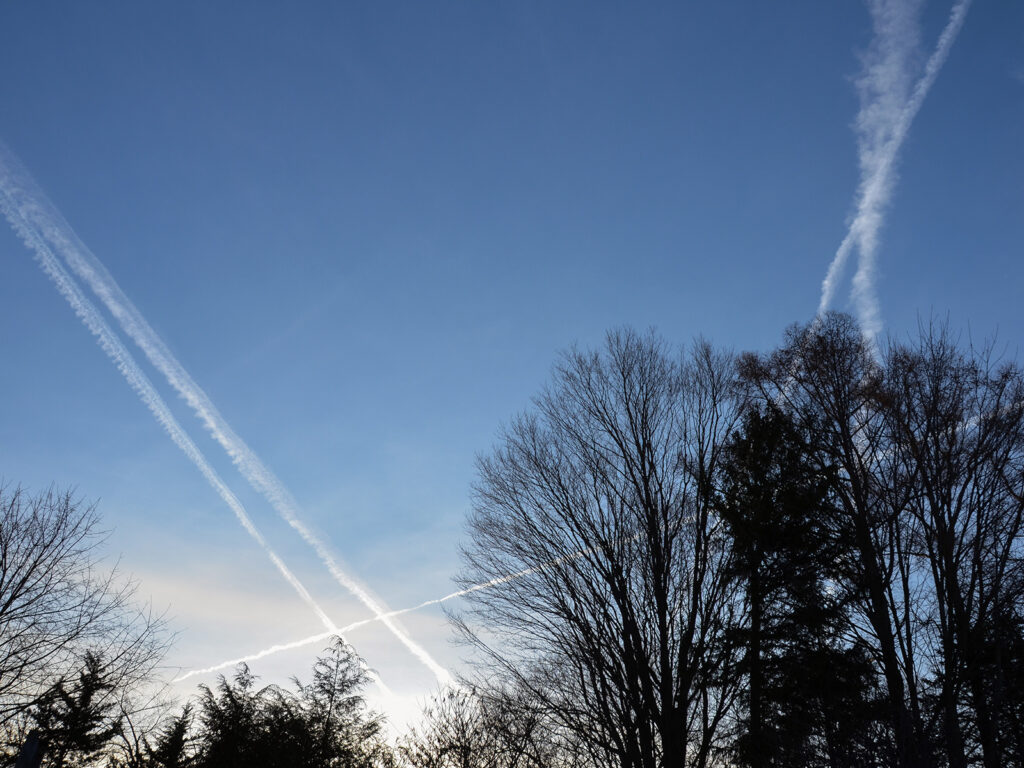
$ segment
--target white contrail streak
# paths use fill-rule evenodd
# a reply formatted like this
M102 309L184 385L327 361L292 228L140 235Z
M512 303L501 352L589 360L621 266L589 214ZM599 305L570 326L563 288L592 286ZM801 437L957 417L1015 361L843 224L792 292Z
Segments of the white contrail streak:
M505 576L492 579L449 594L439 598L428 600L411 607L391 611L384 615L358 621L340 628L338 632L346 633L363 626L435 605L542 571L546 568L577 559L593 552L595 548L587 548ZM323 632L287 643L274 645L249 655L218 663L209 667L192 670L171 681L177 683L196 676L209 674L261 659L279 652L296 649L322 641L332 636L332 632Z
M441 683L448 683L452 676L433 659L425 649L411 639L403 629L387 616L392 612L370 590L345 571L321 541L300 518L297 503L287 488L235 432L122 290L103 265L78 237L26 171L0 141L0 166L7 165L5 185L14 205L23 210L23 217L43 239L49 242L73 272L86 283L112 314L122 328L191 408L212 436L227 453L250 485L258 491L315 552L337 582L350 592L383 623L402 644L432 671Z
M539 567L524 570L508 576L494 579L435 599L428 600L411 607L389 611L385 614L351 623L337 630L338 633L346 633L363 626L379 621L383 621L430 606L435 605L539 571ZM248 663L281 652L299 648L321 642L336 633L328 631L287 643L274 645L249 655L222 662L206 668L192 670L174 679L171 683L177 683L195 676L208 674L234 667L241 663ZM563 561L568 558L561 558L553 563Z
M858 83L862 105L856 121L861 179L856 198L855 214L823 280L818 316L822 315L833 301L840 274L854 248L858 253L858 265L852 284L852 295L864 336L873 342L882 328L874 281L879 234L896 180L896 163L900 149L964 22L971 0L957 0L935 48L912 89L910 73L918 42L917 3L906 0L873 0L870 5L875 31L874 40L864 62L864 72Z
M210 485L225 502L248 534L258 543L281 574L327 629L327 636L343 633L269 545L254 524L242 504L208 462L203 454L180 425L138 364L95 307L56 258L47 242L42 238L36 223L38 218L36 207L41 200L25 193L24 186L27 176L5 146L0 141L0 210L22 240L36 255L37 262L125 379L175 444L197 468ZM370 669L370 678L387 695L390 691L377 674Z
M229 507L245 530L261 547L282 575L329 630L337 631L336 626L316 602L298 579L287 567L269 545L255 526L241 503L207 461L199 449L172 415L166 404L120 340L56 258L47 243L43 241L33 221L33 212L22 194L17 177L13 175L0 145L0 209L18 235L35 254L37 261L79 318L97 340L103 350L175 444L198 469L207 481Z

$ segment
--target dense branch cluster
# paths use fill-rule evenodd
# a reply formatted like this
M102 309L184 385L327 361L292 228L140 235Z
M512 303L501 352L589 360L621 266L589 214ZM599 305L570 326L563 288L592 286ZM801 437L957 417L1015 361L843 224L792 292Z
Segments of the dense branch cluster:
M0 738L7 749L17 749L31 728L52 726L55 732L68 725L66 715L77 716L76 702L93 711L108 712L113 720L130 714L141 721L154 706L151 678L169 642L162 620L135 602L133 585L102 564L100 549L103 537L94 508L75 499L70 492L48 491L35 495L7 486L0 488ZM86 696L88 701L76 699L73 689Z

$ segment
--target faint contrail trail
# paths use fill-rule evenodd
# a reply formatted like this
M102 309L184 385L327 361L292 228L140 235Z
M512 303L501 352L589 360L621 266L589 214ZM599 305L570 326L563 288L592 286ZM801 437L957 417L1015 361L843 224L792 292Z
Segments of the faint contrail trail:
M865 58L863 74L858 83L861 99L861 108L857 118L858 150L861 175L853 218L823 280L818 316L824 314L833 300L840 272L854 249L858 251L858 267L853 280L852 294L864 335L873 342L882 327L874 284L874 277L879 234L896 179L896 163L900 149L964 22L971 0L958 0L953 6L947 23L920 76L911 89L913 60L918 44L918 3L904 0L874 0L870 4L875 33L871 48Z
M413 641L401 627L387 617L389 609L364 586L343 569L321 541L300 518L296 501L287 488L235 432L122 290L103 265L79 238L9 150L0 143L0 161L7 166L5 186L12 187L8 193L41 238L49 242L73 272L83 280L110 311L122 328L192 409L213 437L228 454L243 476L316 553L335 579L386 625L395 637L444 683L451 679L450 674L434 660L424 648Z
M415 611L505 583L543 570L549 567L582 557L593 552L596 548L587 548L505 576L492 579L449 594L442 597L425 601L411 607L391 611L384 615L353 622L337 630L344 633L372 623ZM334 633L328 632L315 634L292 642L274 645L246 656L218 663L209 667L192 670L170 681L174 684L196 676L208 674L267 657L276 653L299 648L325 640Z
M18 197L18 183L10 172L5 153L0 152L0 209L26 245L35 252L37 261L79 318L96 338L100 346L176 445L199 470L210 485L227 504L250 536L258 543L282 575L329 630L338 631L336 626L268 544L254 524L241 503L207 461L199 449L172 415L166 404L120 340L56 258L33 224L31 215L26 216L25 200Z

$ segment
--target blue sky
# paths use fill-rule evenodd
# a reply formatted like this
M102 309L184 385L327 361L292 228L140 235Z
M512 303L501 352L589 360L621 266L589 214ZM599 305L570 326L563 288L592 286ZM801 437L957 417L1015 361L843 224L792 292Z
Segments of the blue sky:
M500 425L540 390L558 351L575 342L593 346L615 325L654 326L673 343L702 335L734 349L768 349L789 323L812 317L826 269L845 233L859 184L856 80L872 40L871 15L863 3L637 3L5 3L0 12L0 135L228 421L290 489L313 528L392 609L450 593L476 454L488 450ZM0 227L0 351L0 476L38 489L55 481L96 500L111 531L110 549L158 606L169 606L180 635L168 663L188 669L316 633L321 627L120 377L10 228ZM1018 354L1024 330L1019 298L1024 275L1024 5L977 0L909 132L881 236L876 284L885 333L904 334L933 312ZM246 483L158 373L146 368L178 417L290 566L341 625L367 616L366 608L339 590L311 553ZM432 690L435 678L382 628L353 630L349 639L398 695L413 698ZM437 609L403 616L404 626L437 660L457 670L459 654ZM920 67L945 25L951 6L932 0L920 12L921 48L909 61ZM314 648L263 659L253 670L268 677L304 671ZM848 275L835 306L847 309Z

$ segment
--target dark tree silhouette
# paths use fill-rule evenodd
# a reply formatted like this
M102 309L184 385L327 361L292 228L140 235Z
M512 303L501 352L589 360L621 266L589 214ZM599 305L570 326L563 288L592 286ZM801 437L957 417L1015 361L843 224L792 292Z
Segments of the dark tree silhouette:
M193 718L191 705L186 705L179 715L171 719L157 736L153 746L146 746L144 764L145 768L187 768L195 764L194 751L190 734Z
M838 513L830 501L831 470L821 471L809 463L806 441L789 418L775 407L747 410L742 427L729 444L723 464L720 510L731 540L730 576L742 584L746 608L729 629L730 638L742 648L742 659L736 670L745 680L742 698L746 704L735 752L742 765L764 768L768 766L858 765L864 734L871 732L871 668L861 649L842 645L846 620L846 593L841 585L844 566L850 555L850 542L836 522Z
M262 710L270 706L268 699L273 697L273 691L255 689L255 678L243 664L236 672L232 682L221 676L215 691L205 686L200 686L199 712L201 741L203 746L199 764L227 768L247 766L257 758L258 750L270 736L265 730Z
M834 468L831 490L839 512L837 526L851 537L854 556L841 584L853 598L848 643L864 646L878 671L887 701L887 728L892 738L892 763L901 767L947 765L952 767L1006 765L1020 751L1014 730L1005 727L1017 704L1001 681L1015 669L1003 665L1013 654L1014 620L1021 601L1024 498L1024 374L1017 365L996 363L989 347L961 349L942 326L924 327L914 342L892 344L877 354L848 317L830 314L805 327L791 330L784 345L770 356L747 356L740 367L755 399L786 412L808 436L808 460L819 469Z
M120 725L116 703L109 694L114 690L115 686L108 678L102 659L91 652L86 652L82 668L73 684L60 679L41 696L33 707L31 715L40 733L44 755L43 765L52 768L87 765L103 750L119 731Z
M523 687L587 747L595 760L631 768L709 764L736 691L736 678L723 673L733 660L723 652L722 630L735 604L722 565L727 554L719 520L712 510L714 477L722 445L736 421L732 360L700 342L683 361L654 336L624 331L610 334L602 353L566 353L532 412L517 418L502 436L499 446L480 462L462 584L498 579L493 588L473 592L462 628L466 636L516 687Z
M103 538L95 508L76 500L69 492L48 491L32 497L19 488L0 487L0 727L14 722L57 680L72 676L88 653L103 659L105 677L122 697L149 679L168 642L162 621L133 603L133 586L99 564Z
M1010 642L1011 617L1024 596L1020 557L1024 523L1024 373L1015 365L994 363L990 349L959 349L946 328L934 325L922 330L916 343L895 345L886 354L887 374L882 407L888 429L888 446L903 471L898 481L910 490L905 510L917 534L914 541L930 577L931 622L938 630L937 677L944 747L952 767L968 766L975 741L986 768L1006 765L1014 740L998 726L1006 700L993 664L1004 642Z
M170 642L163 620L134 602L134 586L101 562L104 537L94 508L75 499L70 492L47 491L33 496L19 488L0 486L0 727L5 751L17 755L32 724L30 713L45 711L35 705L56 706L59 682L66 694L85 665L102 660L103 688L94 701L117 711L117 718L137 715L151 705L153 672Z
M817 437L809 445L809 460L823 471L833 469L832 493L841 514L841 525L850 535L856 555L850 566L848 589L857 597L860 620L854 624L860 639L877 661L887 698L889 727L894 737L892 763L902 768L921 768L935 764L925 737L919 670L915 660L920 640L912 616L916 585L910 556L912 532L900 516L911 490L899 480L900 466L886 444L883 418L879 405L883 372L855 323L845 315L829 314L802 328L790 329L784 345L766 358L748 354L741 363L742 375L755 397L790 414L800 429Z
M381 715L367 712L362 690L369 682L368 672L362 662L349 645L338 639L317 660L313 668L312 679L308 685L294 680L298 693L298 704L306 727L312 737L311 749L313 764L328 766L354 765L371 759L373 750L379 747L378 737L384 724Z
M222 677L215 690L202 686L198 707L199 728L196 739L198 755L193 765L202 768L227 768L257 765L267 768L344 768L390 764L391 753L379 738L383 718L366 710L361 690L369 680L364 666L348 645L339 639L316 663L311 684L305 685L296 680L296 693L274 686L256 688L256 679L243 664L238 669L232 682Z

